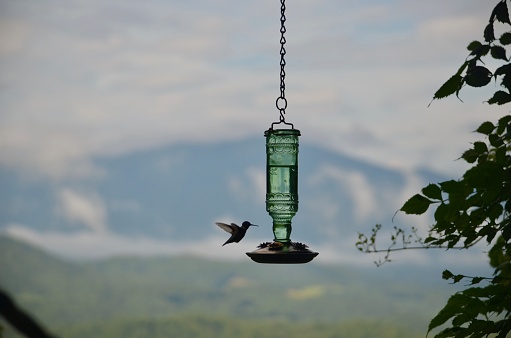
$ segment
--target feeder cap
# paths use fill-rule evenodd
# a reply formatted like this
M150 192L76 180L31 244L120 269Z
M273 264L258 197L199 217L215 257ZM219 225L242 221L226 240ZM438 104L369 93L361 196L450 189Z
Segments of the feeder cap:
M281 136L291 135L294 136L299 136L301 135L300 130L296 129L272 129L270 128L264 132L264 136L266 136L266 137L272 134L278 135Z

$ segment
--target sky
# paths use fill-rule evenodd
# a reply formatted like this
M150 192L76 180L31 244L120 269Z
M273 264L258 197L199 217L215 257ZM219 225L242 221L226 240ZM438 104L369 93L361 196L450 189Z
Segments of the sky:
M0 166L18 171L30 177L61 181L99 175L92 159L123 154L184 142L199 143L223 142L260 136L279 116L274 102L279 95L280 3L276 1L195 0L102 1L96 0L45 1L25 0L0 0ZM327 0L293 0L286 3L286 95L288 102L286 119L302 132L301 143L315 144L383 166L405 170L428 168L446 175L460 176L467 166L456 158L479 137L472 132L484 120L494 120L507 113L504 108L485 105L495 85L476 90L466 87L461 94L462 102L454 97L430 103L434 93L458 68L468 55L466 47L470 41L480 39L494 4L477 0L383 1Z

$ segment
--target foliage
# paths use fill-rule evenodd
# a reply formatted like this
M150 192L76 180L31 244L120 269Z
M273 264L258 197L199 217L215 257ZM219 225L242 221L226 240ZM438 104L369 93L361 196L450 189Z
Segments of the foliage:
M459 180L450 180L436 184L430 184L406 201L400 210L406 214L423 215L430 207L434 208L434 222L424 240L417 235L417 230L413 227L411 234L395 227L391 237L391 246L386 250L377 250L375 241L382 225L376 225L369 236L359 234L358 249L364 252L386 252L385 258L376 263L380 265L390 260L389 253L396 250L440 248L453 249L468 249L483 240L490 247L489 254L490 265L495 270L492 277L470 276L444 271L442 277L455 283L468 280L467 288L451 296L445 306L431 321L427 332L444 327L435 337L490 337L506 338L511 330L511 147L511 116L500 117L496 123L488 121L482 123L475 132L484 135L484 140L475 142L460 158L472 165ZM507 31L495 38L495 23L510 29L511 23L506 0L502 0L496 6L483 33L484 41L473 41L468 46L469 56L455 74L442 85L434 95L433 100L447 97L454 94L458 97L463 86L482 87L494 80L499 81L500 87L486 103L500 105L511 103L511 65L506 47L511 44L511 31ZM485 57L502 64L492 72L482 62Z

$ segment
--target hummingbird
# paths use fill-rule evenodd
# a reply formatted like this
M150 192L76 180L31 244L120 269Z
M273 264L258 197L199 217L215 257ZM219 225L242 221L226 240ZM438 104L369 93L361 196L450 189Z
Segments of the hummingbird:
M234 223L232 223L229 225L224 223L218 222L215 224L227 232L232 233L231 237L221 246L227 245L226 244L235 242L237 243L243 239L246 233L247 229L251 226L259 226L246 221L244 221L241 227Z

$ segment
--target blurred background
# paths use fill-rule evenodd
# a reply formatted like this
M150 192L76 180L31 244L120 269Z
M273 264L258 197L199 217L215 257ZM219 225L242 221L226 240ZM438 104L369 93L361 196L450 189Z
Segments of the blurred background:
M429 319L440 309L453 289L440 279L442 268L484 270L486 263L484 248L458 253L412 251L394 255L395 263L375 270L373 261L379 257L360 254L355 247L358 232L368 232L377 222L389 227L409 224L426 230L431 218L394 215L404 202L428 183L459 177L468 167L456 158L479 136L471 132L482 122L505 114L502 108L485 105L491 90L466 88L459 99L451 98L429 104L436 89L456 71L468 54L466 47L471 40L480 39L493 5L473 0L433 1L287 1L286 74L287 120L301 130L300 146L299 211L293 221L292 240L306 243L321 255L305 266L273 266L253 264L244 253L272 238L271 219L265 210L265 150L263 133L279 116L274 102L279 95L280 1L112 1L0 0L0 260L2 267L0 286L55 332L70 337L157 337L160 328L164 338L179 322L225 338L252 330L263 320L267 325L299 319L311 326L297 328L299 334L309 330L341 332L355 338L354 328L366 329L368 338L385 329L390 337L425 333ZM250 229L243 242L220 247L229 235L213 224L246 221L261 225ZM281 323L260 336L279 337ZM244 318L229 326L226 318Z

